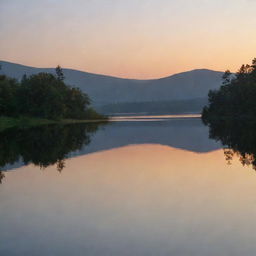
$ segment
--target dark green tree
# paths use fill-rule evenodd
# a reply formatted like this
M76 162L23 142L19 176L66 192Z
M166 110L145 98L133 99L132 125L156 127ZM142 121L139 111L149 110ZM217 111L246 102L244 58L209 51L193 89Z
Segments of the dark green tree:
M35 117L39 118L52 119L56 120L65 118L72 119L93 119L104 118L89 107L90 103L89 96L78 88L72 87L64 83L64 75L60 65L56 69L57 77L49 73L39 73L34 75L28 76L24 74L20 82L14 79L9 78L3 75L0 75L0 115L13 117L20 116Z
M36 75L33 75L25 80L24 79L21 88L20 86L18 98L20 108L20 112L22 115L26 115L34 117L44 118L51 119L59 119L64 117L65 113L64 97L65 89L65 85L60 81L56 79L53 75L46 73L40 73Z
M19 87L19 86L18 82L14 79L9 78L3 75L0 75L0 116L16 116L18 111L17 108L18 108L17 103L17 91Z

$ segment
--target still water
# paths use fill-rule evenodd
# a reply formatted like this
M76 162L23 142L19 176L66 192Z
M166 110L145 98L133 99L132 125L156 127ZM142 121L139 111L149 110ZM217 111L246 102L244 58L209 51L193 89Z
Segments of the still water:
M206 256L253 256L256 252L255 234L256 226L256 175L251 165L243 166L238 155L234 154L231 161L227 161L225 152L221 143L209 138L209 129L196 117L154 117L148 118L140 117L134 121L120 118L122 122L116 121L106 125L73 125L62 127L53 126L36 128L28 130L11 130L0 134L1 169L0 200L0 255L95 255L99 256L116 255L139 255Z

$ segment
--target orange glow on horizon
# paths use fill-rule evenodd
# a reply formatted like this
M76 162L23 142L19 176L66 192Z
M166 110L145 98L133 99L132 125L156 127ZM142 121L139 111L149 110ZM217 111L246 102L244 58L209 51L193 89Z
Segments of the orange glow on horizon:
M4 1L0 6L1 26L0 59L31 66L40 67L55 67L59 64L63 67L94 73L126 78L148 79L165 77L173 74L195 69L205 68L220 71L229 69L233 72L237 71L242 64L250 63L256 55L255 49L256 41L255 27L256 23L255 15L256 1L228 0L224 2L219 0L211 1L197 0L193 1L181 0L168 1L164 0L118 1L111 0L88 1L74 0L75 4L70 1L31 1L30 13L20 0Z

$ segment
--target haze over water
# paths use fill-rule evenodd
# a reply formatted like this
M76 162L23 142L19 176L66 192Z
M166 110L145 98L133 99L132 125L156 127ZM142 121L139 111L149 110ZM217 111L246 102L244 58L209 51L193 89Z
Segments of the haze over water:
M36 142L34 137L26 146L26 152L20 151L21 156L33 159L25 167L19 159L18 168L4 172L4 177L0 186L0 227L0 255L157 255L185 255L194 256L214 255L253 256L256 249L254 241L256 207L255 203L256 177L251 167L243 167L237 157L232 160L232 164L228 165L220 144L208 138L208 128L204 126L199 118L166 118L154 116L151 121L116 122L100 127L93 134L88 127L86 131L89 137L81 148L74 146L63 160L65 165L58 173L56 164L44 168L34 165L36 161L29 146ZM29 133L50 136L56 127L46 130L34 130ZM80 131L77 126L70 126L64 130L60 129L58 133L63 136L69 132ZM46 152L38 155L40 164L48 162L49 155ZM60 150L56 140L55 152Z

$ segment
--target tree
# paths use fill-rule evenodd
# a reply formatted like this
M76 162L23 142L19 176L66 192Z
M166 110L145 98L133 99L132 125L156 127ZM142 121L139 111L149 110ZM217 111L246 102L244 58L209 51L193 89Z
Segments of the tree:
M21 82L21 84L25 84L27 80L27 75L25 73L22 77Z
M252 65L242 65L234 78L230 79L231 74L228 70L223 76L223 83L219 90L209 92L208 97L209 105L203 108L202 117L204 122L208 123L215 119L221 119L223 120L229 118L246 118L255 119L256 113L256 59L252 60Z
M18 82L14 79L9 78L3 75L0 75L0 115L13 116L15 116L17 113L17 100L16 102L17 96L17 91L19 86Z
M57 77L58 80L63 81L64 81L65 78L64 75L62 68L61 69L60 65L58 65L55 70Z
M22 85L19 91L19 95L18 99L21 113L24 115L27 115L35 117L51 119L61 119L64 115L64 93L62 88L60 87L59 82L52 74L44 73L38 73L40 74L33 75L23 81Z
M252 65L251 66L253 70L256 70L256 58L254 58L252 62Z
M84 119L88 118L93 119L93 118L98 119L100 115L94 111L88 111L90 103L90 99L87 94L82 92L79 88L71 87L64 83L64 76L61 68L58 66L56 69L57 77L49 73L40 73L29 76L23 75L20 83L14 79L11 79L3 75L0 75L0 115L11 116L18 116L16 115L41 118L58 120L63 118L78 119Z
M230 83L231 79L230 80L231 74L230 70L226 70L223 76L222 75L223 83L221 84L225 85Z

